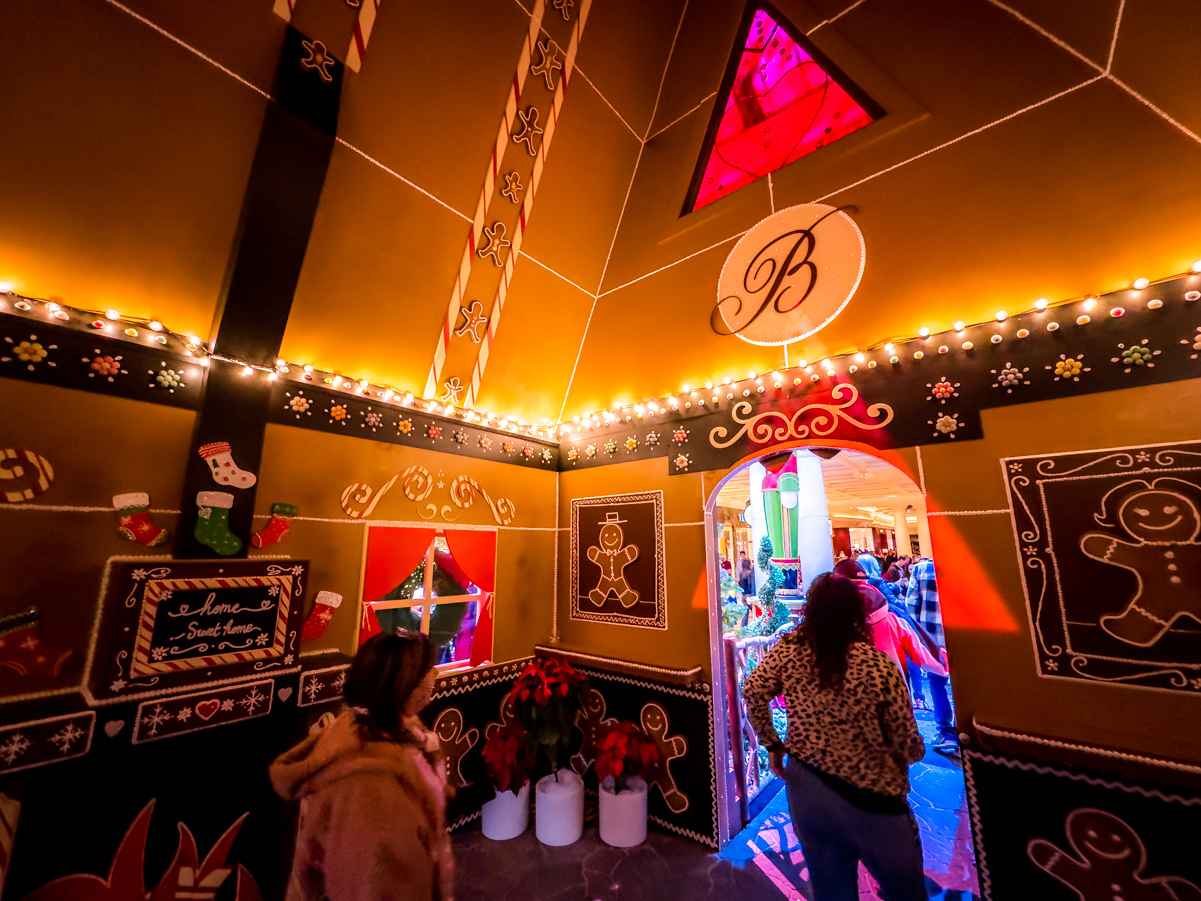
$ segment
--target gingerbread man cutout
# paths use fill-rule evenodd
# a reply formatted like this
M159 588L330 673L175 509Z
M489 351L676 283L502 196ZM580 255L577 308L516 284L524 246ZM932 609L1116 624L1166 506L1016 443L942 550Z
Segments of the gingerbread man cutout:
M589 687L584 691L581 706L576 715L575 726L581 733L583 737L580 749L571 759L571 766L576 773L582 776L592 764L596 757L597 729L603 724L616 721L612 718L606 718L607 704L602 694L594 688Z
M448 708L438 715L433 724L432 730L438 737L444 758L448 785L457 790L469 784L461 769L462 760L478 741L479 731L476 727L463 731L464 719L462 712L456 708Z
M658 746L663 758L663 764L658 773L651 781L658 786L668 807L673 813L680 814L687 810L689 806L688 797L678 789L675 780L670 771L670 762L683 756L687 750L687 740L681 736L668 737L669 721L666 713L662 707L654 703L647 703L640 711L640 722L643 730Z
M1192 882L1183 878L1166 876L1150 878L1142 876L1147 856L1144 844L1135 831L1124 821L1106 812L1091 807L1074 810L1066 819L1065 830L1073 853L1066 852L1045 839L1034 839L1027 844L1027 854L1034 864L1073 890L1082 901L1201 901L1201 890Z
M587 547L587 558L601 570L601 575L595 587L589 592L588 597L595 606L601 607L612 590L623 607L628 608L638 602L640 592L630 587L624 573L625 567L638 558L640 549L634 545L625 545L624 533L621 527L626 521L620 519L618 512L607 512L599 533L598 544Z
M515 717L514 701L510 694L505 694L502 699L498 709L499 722L488 723L485 727L485 738L490 740L496 732L505 728L514 721Z
M1080 541L1081 552L1092 559L1133 572L1138 580L1135 592L1122 613L1102 615L1098 623L1107 634L1125 643L1146 648L1159 641L1181 617L1191 617L1201 625L1201 515L1195 497L1201 496L1201 486L1175 478L1161 478L1149 483L1141 479L1121 484L1106 494L1100 514L1093 515L1098 524L1111 525L1105 507L1110 497L1116 493L1121 499L1115 511L1116 523L1134 542L1097 532L1085 534Z

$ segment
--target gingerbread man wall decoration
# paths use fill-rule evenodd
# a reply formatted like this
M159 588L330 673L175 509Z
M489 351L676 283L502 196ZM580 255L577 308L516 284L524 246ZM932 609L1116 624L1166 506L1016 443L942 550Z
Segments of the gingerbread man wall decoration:
M607 512L599 533L597 545L588 546L586 557L600 569L601 574L596 585L588 594L589 599L595 606L601 607L612 591L622 606L628 608L638 602L639 592L630 586L624 573L625 568L639 557L639 548L633 544L625 545L625 537L621 525L625 523L618 512Z
M1171 876L1147 877L1142 875L1147 863L1146 848L1139 836L1126 822L1102 810L1091 808L1080 808L1068 815L1064 827L1072 850L1068 852L1041 838L1029 841L1026 854L1035 865L1074 891L1082 901L1122 899L1126 901L1201 901L1201 891L1196 884L1184 878Z
M1102 498L1101 511L1093 516L1098 525L1116 527L1134 541L1099 532L1086 533L1080 540L1080 552L1101 563L1134 572L1138 587L1121 613L1100 616L1099 625L1106 633L1127 644L1148 647L1159 641L1182 616L1201 622L1201 486L1172 476L1153 480L1131 480L1114 487Z
M594 688L588 687L584 693L581 708L577 711L575 726L581 733L583 737L580 749L571 759L570 763L574 771L582 776L596 759L596 749L597 729L603 724L616 721L612 718L606 718L607 704L602 694Z
M669 722L666 712L661 706L655 703L648 703L641 708L640 721L643 730L658 746L662 755L663 765L652 781L660 790L667 806L673 813L680 814L689 808L689 798L679 790L670 770L670 761L682 757L687 751L687 740L682 736L668 736Z
M432 730L438 737L444 757L448 784L454 788L459 789L469 784L461 769L463 759L478 741L479 731L475 726L464 731L464 716L458 708L448 708L438 715L433 724Z

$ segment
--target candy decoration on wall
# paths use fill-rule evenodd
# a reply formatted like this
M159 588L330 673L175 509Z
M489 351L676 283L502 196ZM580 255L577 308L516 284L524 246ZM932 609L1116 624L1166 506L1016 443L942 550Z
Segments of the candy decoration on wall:
M199 447L197 451L209 466L215 483L245 490L255 485L257 481L256 474L242 469L233 461L230 443L222 441L207 443Z
M148 492L131 492L115 495L112 500L113 508L118 517L118 533L124 539L147 546L155 546L163 544L168 538L168 530L157 525L152 519L149 510L150 498Z
M281 541L290 528L290 519L297 515L298 509L293 503L275 502L270 509L271 515L267 524L252 535L251 543L254 548L263 548L271 546Z
M314 606L303 623L301 634L301 639L306 641L321 638L343 600L342 595L332 591L322 590L317 593Z
M231 530L229 524L229 514L234 502L234 495L228 492L214 491L200 491L197 495L198 516L193 534L198 542L208 547L221 556L231 556L238 553L242 548L242 542Z
M32 499L48 491L54 479L54 469L48 460L32 450L5 448L0 450L0 490L3 494L3 500L8 503L21 503Z
M36 371L37 367L43 364L48 367L56 367L57 363L49 359L50 351L57 350L57 344L43 344L36 334L30 334L28 338L15 343L10 336L5 336L3 342L11 347L10 355L0 356L0 363L15 363L31 372Z

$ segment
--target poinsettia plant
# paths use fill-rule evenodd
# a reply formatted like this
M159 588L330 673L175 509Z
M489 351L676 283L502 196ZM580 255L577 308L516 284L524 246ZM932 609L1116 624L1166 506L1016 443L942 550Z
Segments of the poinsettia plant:
M482 754L487 771L498 792L510 791L516 794L528 781L536 764L536 750L529 734L520 722L512 721L491 731L484 745Z
M653 781L663 765L663 755L657 743L652 739L634 722L609 721L598 727L596 746L596 771L598 779L603 783L609 777L614 778L614 792L620 792L628 788L628 779L640 777L647 782Z
M522 670L509 694L517 720L532 738L537 749L549 762L550 772L557 777L560 767L565 765L570 755L575 735L575 721L581 706L586 679L565 660L554 656L537 657Z

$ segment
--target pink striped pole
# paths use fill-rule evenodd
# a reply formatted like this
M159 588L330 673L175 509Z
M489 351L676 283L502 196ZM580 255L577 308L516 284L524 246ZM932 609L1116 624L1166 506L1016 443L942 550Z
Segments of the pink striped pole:
M426 398L435 398L444 368L453 329L472 268L476 248L485 223L485 217L495 194L499 169L509 142L509 137L517 115L518 105L529 71L533 47L539 33L545 6L544 0L536 0L530 20L530 25L522 46L517 66L499 125L497 136L491 155L448 306L447 315L440 330L424 392ZM515 251L511 247L510 260Z
M578 17L573 29L565 57L563 74L555 88L550 111L540 146L534 162L530 182L524 196L518 220L492 307L486 332L480 345L463 406L474 407L490 354L490 346L495 340L508 290L525 232L529 221L549 150L561 113L566 88L573 71L581 36L590 11L591 0L582 0Z

